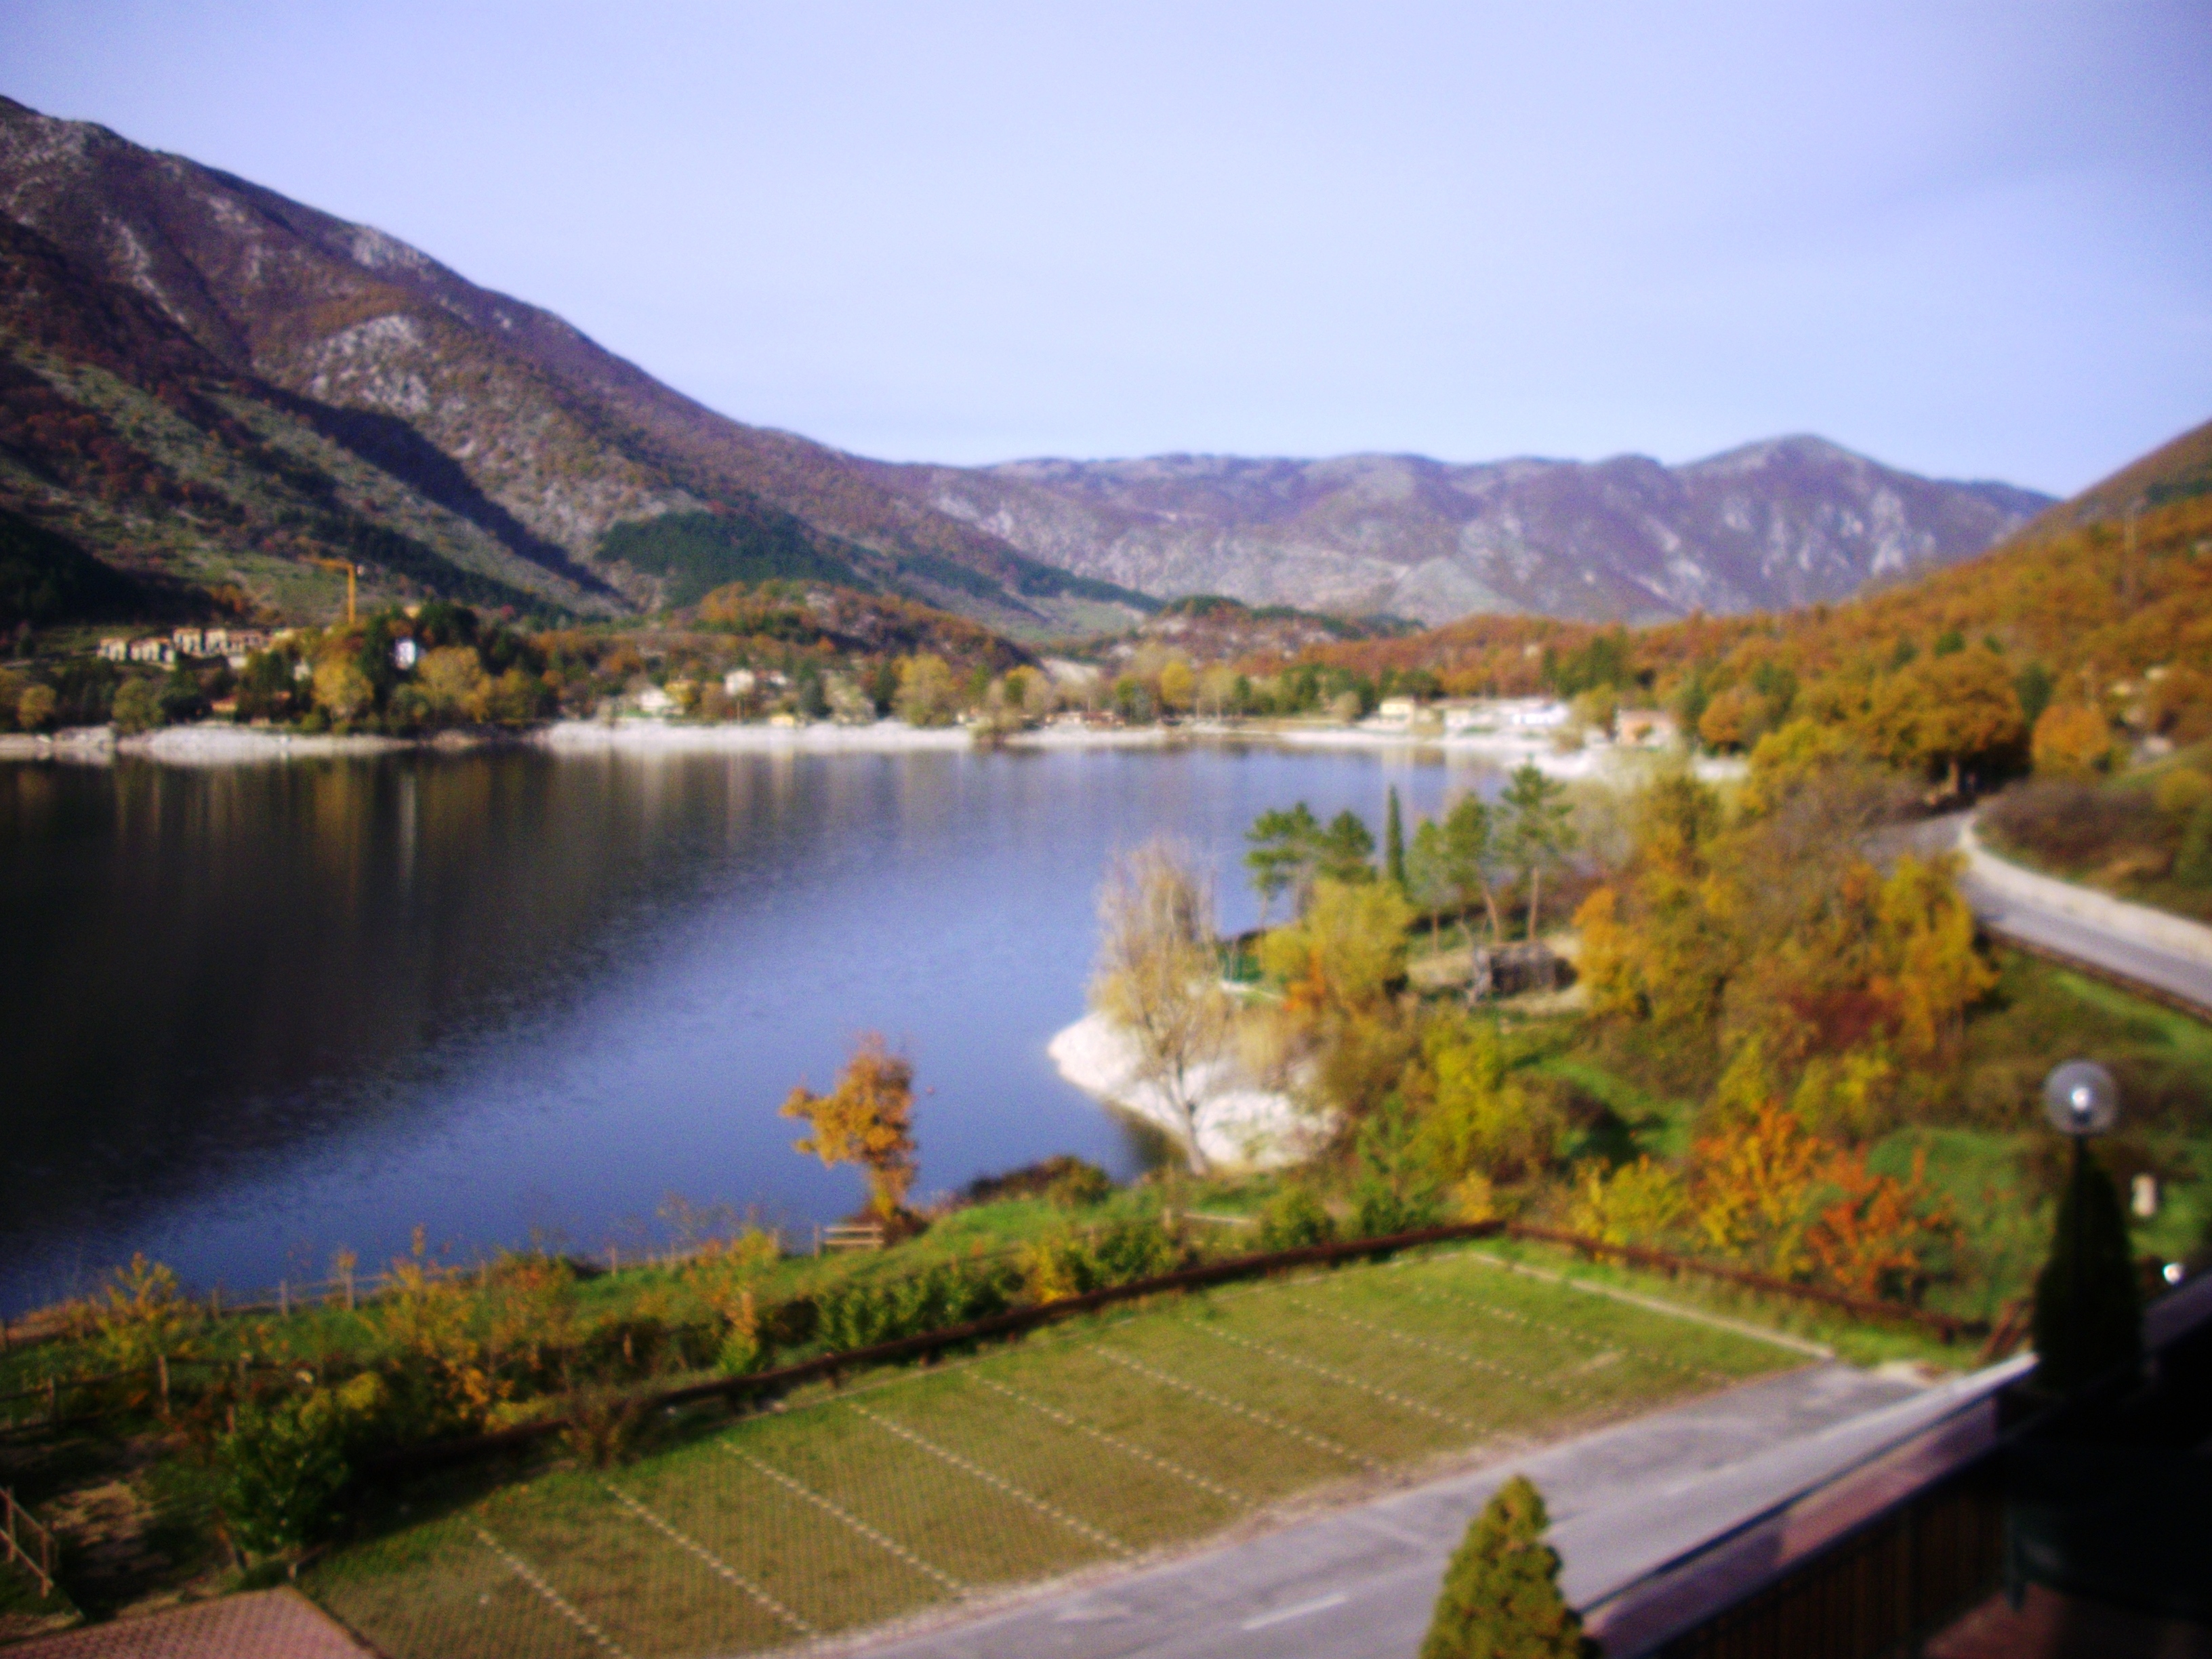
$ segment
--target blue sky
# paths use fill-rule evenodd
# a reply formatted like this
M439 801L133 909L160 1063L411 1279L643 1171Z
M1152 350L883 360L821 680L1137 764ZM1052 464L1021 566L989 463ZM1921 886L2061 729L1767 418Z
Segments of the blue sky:
M1814 431L1912 470L2073 490L2212 413L2212 5L2100 0L2086 4L132 4L116 0L15 0L0 12L0 90L51 113L94 120L400 235L477 281L549 307L669 382L724 412L887 458L973 461L1049 453L1420 452L1454 459L1640 452L1677 461L1780 432Z

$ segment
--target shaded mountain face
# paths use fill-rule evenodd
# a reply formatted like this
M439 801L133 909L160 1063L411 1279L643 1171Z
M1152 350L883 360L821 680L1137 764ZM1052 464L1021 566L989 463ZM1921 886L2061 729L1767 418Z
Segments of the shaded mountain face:
M1632 456L1589 464L1531 459L1457 466L1413 456L1354 456L1316 461L1176 456L1111 462L1025 461L983 469L897 468L898 483L916 502L965 520L1041 559L1162 597L1197 592L1351 614L1397 615L1435 624L1476 611L1632 622L1787 606L1846 596L1869 584L1979 553L2050 503L2050 498L2002 484L1935 482L1890 469L1814 437L1761 442L1681 467Z
M882 483L874 466L801 438L731 422L672 391L547 312L477 287L404 243L185 159L144 149L97 125L54 119L0 99L0 270L17 301L0 362L29 402L100 429L98 442L137 446L173 490L198 477L209 495L198 507L142 493L119 517L33 434L0 457L0 500L73 534L106 556L152 558L200 581L228 573L252 589L283 586L268 563L316 549L393 566L325 524L295 525L289 543L259 522L296 515L302 489L374 521L380 516L420 546L398 560L417 585L439 588L443 564L572 609L624 609L662 599L663 573L626 562L606 542L617 526L674 513L716 520L699 545L737 549L732 562L754 574L790 553L807 576L835 565L856 580L1028 631L1133 621L1143 602L1030 560L985 531L918 504ZM248 441L322 476L294 485L233 478ZM178 409L185 390L210 405L149 438L150 405ZM90 334L102 334L96 386L84 380ZM224 402L244 435L214 431L214 410ZM695 583L708 575L701 556L684 566ZM94 313L123 325L88 329Z

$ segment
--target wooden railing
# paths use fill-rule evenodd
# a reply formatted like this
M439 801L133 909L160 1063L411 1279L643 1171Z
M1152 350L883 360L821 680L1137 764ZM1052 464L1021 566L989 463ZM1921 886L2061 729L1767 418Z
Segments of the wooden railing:
M0 1550L4 1550L4 1558L21 1562L39 1583L41 1600L53 1594L56 1551L52 1535L15 1502L10 1491L0 1487Z

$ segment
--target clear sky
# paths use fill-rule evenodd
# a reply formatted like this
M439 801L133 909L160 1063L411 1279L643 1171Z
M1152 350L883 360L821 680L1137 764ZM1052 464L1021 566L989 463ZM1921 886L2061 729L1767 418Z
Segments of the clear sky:
M1640 452L1677 461L1781 432L1814 431L1910 469L2071 491L2212 413L2212 3L1795 3L1513 0L1513 3L294 3L13 0L0 10L0 90L51 113L94 120L400 235L477 281L550 307L665 380L724 412L883 457L973 461L1041 454L1414 451L1454 459Z

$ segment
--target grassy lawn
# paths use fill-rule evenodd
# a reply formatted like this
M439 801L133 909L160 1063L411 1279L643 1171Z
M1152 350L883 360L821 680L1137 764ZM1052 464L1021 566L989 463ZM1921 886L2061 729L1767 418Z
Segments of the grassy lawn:
M1802 1357L1769 1342L1504 1271L1483 1252L1465 1251L1243 1287L1094 1320L953 1364L884 1374L866 1385L812 1391L738 1422L717 1419L637 1462L603 1472L566 1467L398 1527L323 1560L306 1578L313 1595L393 1659L439 1656L688 1655L760 1650L900 1617L927 1607L1188 1543L1285 1498L1572 1429L1799 1363Z

